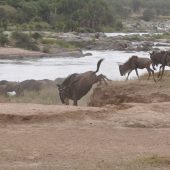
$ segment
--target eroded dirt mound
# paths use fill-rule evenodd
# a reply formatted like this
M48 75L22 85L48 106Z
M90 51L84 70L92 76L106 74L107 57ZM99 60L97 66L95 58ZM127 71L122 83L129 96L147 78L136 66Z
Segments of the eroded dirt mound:
M36 123L47 122L51 121L60 122L72 120L72 121L79 120L84 120L89 118L93 119L97 119L103 120L107 118L107 113L108 113L107 109L103 108L91 107L79 107L60 105L50 105L32 104L28 104L22 103L18 104L14 103L0 103L0 109L1 107L0 114L0 123Z
M162 102L166 102L170 101L170 97L169 82L165 79L156 83L152 81L140 80L142 81L135 80L127 82L121 82L114 81L108 85L106 86L99 86L95 88L92 94L90 99L89 106L102 106L110 104L117 104L115 105L122 103L145 103Z
M128 103L116 105L112 105L105 107L101 108L97 107L79 107L59 105L49 105L31 104L27 104L1 103L0 106L1 110L0 111L0 124L25 124L55 122L55 123L72 122L89 122L93 123L100 122L98 123L104 122L113 126L118 127L122 127L145 128L153 128L151 127L158 128L165 128L170 127L170 119L169 114L170 106L170 102L163 102L161 103L144 104L140 103L136 104L137 103Z

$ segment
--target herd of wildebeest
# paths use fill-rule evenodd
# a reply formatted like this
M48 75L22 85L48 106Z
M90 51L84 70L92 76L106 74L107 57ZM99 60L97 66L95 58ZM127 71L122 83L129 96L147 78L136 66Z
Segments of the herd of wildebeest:
M89 71L82 73L76 73L72 74L65 78L63 82L61 84L57 84L58 88L59 96L62 103L68 105L69 103L69 99L73 100L73 105L78 105L78 100L79 100L85 95L89 92L93 85L93 84L97 83L101 84L103 81L106 85L110 81L107 77L102 74L97 75L96 73L99 71L100 66L104 59L100 59L97 63L97 69L94 71ZM153 79L155 82L161 80L164 73L165 67L166 66L170 66L170 51L152 51L154 52L150 53L150 58L144 58L133 55L124 63L120 65L119 66L120 75L123 76L127 74L127 78L126 79L127 81L130 74L134 69L136 72L136 74L139 80L138 69L142 69L146 68L148 72L148 80L150 77L152 73ZM15 82L14 85L11 83L8 85L9 82L5 80L0 81L0 94L7 94L11 92L11 91L16 92L16 95L24 95L24 90L32 90L37 91L41 90L42 86L46 86L48 87L50 83L53 84L53 87L56 88L56 83L57 82L46 79L44 80L26 80L22 82L18 83ZM155 66L159 66L159 67L158 77L156 81L154 74L154 70L156 70Z
M73 100L73 105L77 105L77 101L81 99L84 95L88 93L88 91L92 88L93 84L97 83L99 81L100 85L103 80L107 85L107 81L110 81L107 77L102 74L98 75L96 75L103 60L104 59L100 59L97 64L97 68L96 71L88 71L80 74L76 73L70 75L64 80L62 84L58 84L59 95L62 103L68 105L69 103L69 99ZM154 70L156 70L155 66L156 66L160 65L159 70L158 76L158 80L161 80L165 69L165 66L170 66L170 51L159 51L157 52L153 51L150 55L150 59L148 58L143 58L136 56L135 55L130 57L126 62L121 65L119 65L119 69L121 76L125 76L127 72L127 77L126 79L127 81L130 74L134 69L136 72L136 74L139 80L138 70L136 69L142 69L146 68L148 72L148 80L150 77L152 73L153 79L156 83L156 80L154 76ZM152 66L153 69L151 69L151 64Z

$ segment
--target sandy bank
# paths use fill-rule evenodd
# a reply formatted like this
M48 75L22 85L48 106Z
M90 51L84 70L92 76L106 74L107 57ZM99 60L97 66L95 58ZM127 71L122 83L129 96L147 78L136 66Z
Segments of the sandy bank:
M31 58L36 58L45 57L47 54L41 52L35 51L31 51L18 48L8 48L0 47L0 59L18 59L30 57Z

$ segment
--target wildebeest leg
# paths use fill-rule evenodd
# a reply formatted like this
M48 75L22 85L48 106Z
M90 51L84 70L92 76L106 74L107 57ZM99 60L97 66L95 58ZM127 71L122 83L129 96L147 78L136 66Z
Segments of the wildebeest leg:
M112 81L109 79L105 75L101 74L97 76L97 80L99 82L100 86L103 80L106 85L108 84L107 81ZM108 80L106 81L106 80Z
M161 69L163 68L162 64L159 68L158 79L160 77Z
M148 77L148 81L152 72L153 78L153 80L156 82L154 75L154 71L150 68L146 68L148 72L149 76Z
M159 80L161 80L164 73L165 67L166 66L162 66L162 70L161 75Z
M129 76L132 71L131 69L128 73L126 80L127 81Z
M136 70L136 74L139 80L139 77L138 72L136 67L135 72Z
M146 68L148 72L148 77L147 79L148 81L151 75L151 71L150 68Z
M78 105L77 101L77 97L76 90L74 88L73 95L73 105L76 106Z
M69 105L69 99L67 97L64 101L65 105Z
M77 103L77 100L75 98L73 101L73 105L75 106L79 105Z
M151 70L153 77L154 82L156 82L154 75L154 72L151 68Z

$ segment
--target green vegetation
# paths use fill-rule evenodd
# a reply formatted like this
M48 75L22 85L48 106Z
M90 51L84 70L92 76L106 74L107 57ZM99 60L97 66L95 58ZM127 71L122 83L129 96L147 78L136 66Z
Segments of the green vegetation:
M168 156L163 156L155 155L151 155L153 156L144 157L140 157L130 162L129 162L128 166L132 169L144 169L142 168L147 169L152 169L160 167L168 169L170 168L170 157Z
M13 31L11 38L12 36L13 41L15 42L14 46L21 48L24 48L30 50L38 51L39 49L37 43L38 42L29 35L24 33L14 32Z
M0 32L0 46L2 46L2 47L6 45L6 43L7 45L9 41L8 40L8 36L2 32Z
M156 39L165 39L170 40L170 33L166 32L168 33L165 33L152 36Z
M170 16L170 1L168 0L110 0L47 0L0 0L0 27L6 30L15 30L19 29L24 30L46 30L65 31L90 32L108 30L120 30L124 27L121 22L122 18L126 19L132 16L132 14L140 15L144 20L148 21L156 17L165 16Z
M48 104L55 104L60 102L60 99L56 89L52 88L44 88L44 89L38 92L30 91L24 91L24 96L18 96L20 97L13 96L9 97L10 101L11 102L24 103L22 102L27 103L31 103Z

